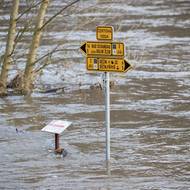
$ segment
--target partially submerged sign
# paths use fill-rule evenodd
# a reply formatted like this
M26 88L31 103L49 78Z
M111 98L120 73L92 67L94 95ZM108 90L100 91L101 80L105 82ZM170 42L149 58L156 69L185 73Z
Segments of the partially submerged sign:
M88 41L84 43L83 44L80 48L83 53L85 54L86 58L86 66L87 70L96 71L104 71L104 75L105 97L105 116L106 136L106 160L109 164L110 156L110 91L109 72L124 72L128 71L131 67L131 65L124 58L125 53L124 50L124 43L118 42L112 42L113 38L113 28L108 26L100 26L96 27L96 39L101 41Z
M96 29L96 36L97 40L107 40L112 41L113 39L113 27L111 26L97 26Z
M100 57L102 58L87 57L86 61L87 63L87 70L95 71L99 71L118 72L124 72L128 71L131 67L131 66L125 59L121 58L106 58Z
M88 41L84 43L80 48L84 54L85 53L88 56L118 56L123 57L124 55L124 43L120 42L102 42L92 41Z
M50 133L59 134L63 133L64 130L69 127L69 126L73 123L69 121L57 120L52 120L49 124L44 127L41 131L49 132Z

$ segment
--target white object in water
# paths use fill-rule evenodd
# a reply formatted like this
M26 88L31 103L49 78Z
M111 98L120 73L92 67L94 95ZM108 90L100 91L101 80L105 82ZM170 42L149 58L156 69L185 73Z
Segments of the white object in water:
M52 120L50 123L40 130L43 131L51 133L58 134L64 133L63 132L64 130L69 127L69 126L73 123L69 121L57 120Z

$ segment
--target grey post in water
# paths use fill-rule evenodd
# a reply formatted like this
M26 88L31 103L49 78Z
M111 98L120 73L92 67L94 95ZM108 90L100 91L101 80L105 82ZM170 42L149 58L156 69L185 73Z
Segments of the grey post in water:
M105 88L104 87L105 91L105 119L106 135L106 161L109 162L110 160L110 92L109 77L109 72L105 72L105 76L104 78L105 82L104 80Z

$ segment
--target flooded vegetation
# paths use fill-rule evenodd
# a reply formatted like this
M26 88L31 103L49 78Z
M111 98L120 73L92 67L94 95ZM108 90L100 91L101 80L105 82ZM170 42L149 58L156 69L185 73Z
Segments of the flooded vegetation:
M36 89L31 96L10 96L0 99L0 189L107 189L173 189L184 190L190 188L190 130L189 126L190 118L190 56L189 52L190 44L190 2L186 0L164 0L148 1L114 0L110 1L93 0L91 1L83 1L67 10L56 18L45 30L39 51L37 56L43 55L60 43L61 50L52 55L52 63L46 67L36 81ZM114 40L124 42L126 47L126 57L133 66L133 70L126 73L111 73L111 80L115 83L111 90L111 176L107 175L105 164L104 93L97 83L102 83L102 73L87 72L84 58L79 48L84 41L95 40L95 29L96 25L112 25L114 29ZM60 119L72 121L73 125L66 130L61 138L61 146L67 150L68 155L64 158L54 154L54 136L40 131L43 127L53 119ZM6 3L0 3L0 54L2 55L5 49L11 0ZM26 59L26 49L31 39L31 33L27 32L19 45L16 54L16 63L12 67L9 78L13 77L18 70L23 69ZM65 5L66 1L56 0L49 5L47 17L52 15ZM59 88L63 89L54 93L38 93L42 89ZM26 6L22 0L22 10ZM35 10L29 17L35 15Z

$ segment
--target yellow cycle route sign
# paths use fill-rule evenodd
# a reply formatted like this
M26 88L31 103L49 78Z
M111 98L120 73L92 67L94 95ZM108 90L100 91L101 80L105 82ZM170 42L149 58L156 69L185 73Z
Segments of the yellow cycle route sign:
M88 56L118 56L123 57L124 55L124 43L120 42L106 42L92 41L88 41L84 43L80 48L83 52L84 53Z
M87 57L86 60L86 64L87 70L95 71L99 71L118 72L125 72L132 68L131 67L131 66L125 59L121 58L99 58L91 57Z
M111 26L97 26L96 29L96 36L97 40L107 40L112 41L113 39L113 27Z

